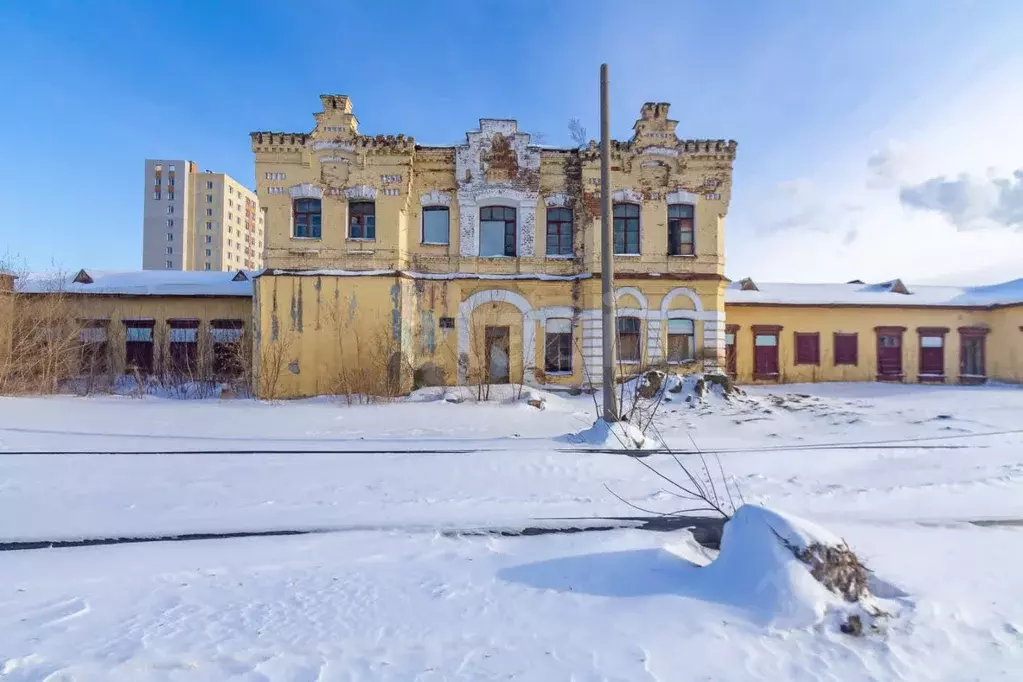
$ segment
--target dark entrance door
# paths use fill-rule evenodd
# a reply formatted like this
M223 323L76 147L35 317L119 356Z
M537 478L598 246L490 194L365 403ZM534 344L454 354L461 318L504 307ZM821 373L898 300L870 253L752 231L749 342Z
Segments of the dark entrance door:
M153 373L154 363L154 347L153 334L154 322L150 320L128 320L124 321L125 329L125 343L126 369L130 372L138 372L142 375L149 375Z
M902 356L902 335L904 330L897 328L877 328L877 379L882 380L899 380L903 379Z
M920 359L919 367L920 381L944 381L944 339L945 329L920 329L919 349Z
M766 333L762 332L758 333L754 332L754 378L776 380L779 376L778 334L776 332Z
M726 343L725 349L726 371L734 380L737 374L736 334L736 329L729 329L726 333L725 339Z
M501 384L510 382L510 332L508 326L485 326L485 374L487 383Z

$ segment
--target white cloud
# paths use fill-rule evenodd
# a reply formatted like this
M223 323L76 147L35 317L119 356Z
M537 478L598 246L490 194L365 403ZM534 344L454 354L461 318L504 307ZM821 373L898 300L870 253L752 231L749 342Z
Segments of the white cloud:
M1023 169L1023 141L1018 111L1023 110L1023 83L1018 78L1019 68L1007 68L989 76L938 109L922 98L912 101L891 124L865 140L846 140L836 131L836 149L819 151L819 158L803 169L802 179L774 183L770 191L744 198L742 185L737 183L728 235L728 273L733 279L747 275L766 280L814 281L881 280L899 277L908 280L936 280L961 272L964 284L990 282L994 271L1003 279L1023 277ZM1019 254L1015 272L1005 254Z

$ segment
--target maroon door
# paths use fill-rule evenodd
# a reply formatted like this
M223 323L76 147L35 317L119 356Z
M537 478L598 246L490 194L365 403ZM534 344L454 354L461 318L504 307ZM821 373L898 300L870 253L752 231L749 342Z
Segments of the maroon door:
M735 331L728 331L726 334L726 370L729 376L735 379L737 372L736 337Z
M920 357L919 372L921 381L942 381L944 377L944 332L925 332L921 331L919 341L919 353Z
M761 379L776 379L779 374L778 349L778 333L754 333L754 378Z
M897 330L890 330L878 329L877 334L877 371L878 379L885 380L899 380L903 377L902 362L902 332Z

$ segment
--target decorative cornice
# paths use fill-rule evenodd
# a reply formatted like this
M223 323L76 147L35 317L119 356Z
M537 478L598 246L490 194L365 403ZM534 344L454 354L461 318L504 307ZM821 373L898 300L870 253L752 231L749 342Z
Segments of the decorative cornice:
M566 193L554 193L544 197L545 205L548 207L570 207L572 204L572 199Z
M349 200L375 200L377 196L377 189L366 185L358 185L344 189L344 196Z
M681 189L668 193L666 196L667 203L672 204L682 203L691 204L695 204L699 198L699 195Z
M289 188L289 194L292 199L307 198L311 198L322 199L324 194L323 188L309 183L294 185Z
M643 201L643 197L642 192L629 188L622 189L613 190L612 197L613 201L640 203Z
M420 196L420 202L422 206L438 206L449 207L451 203L451 194L447 192L442 192L435 189L428 193L422 194Z

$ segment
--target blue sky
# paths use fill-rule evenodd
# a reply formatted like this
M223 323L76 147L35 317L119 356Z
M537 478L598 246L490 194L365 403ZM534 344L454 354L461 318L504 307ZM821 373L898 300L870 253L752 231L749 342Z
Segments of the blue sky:
M740 143L726 240L728 275L775 279L912 278L1023 276L1023 234L1012 172L1023 166L1022 4L1016 0L823 2L500 2L20 2L0 0L0 86L6 153L0 168L0 249L30 268L139 268L144 158L187 158L253 185L250 130L308 130L321 92L352 96L362 133L407 133L424 143L455 143L482 117L510 117L549 144L568 144L567 120L576 116L597 136L597 75L602 60L612 65L612 134L626 139L643 101L670 101L680 137L734 138Z

